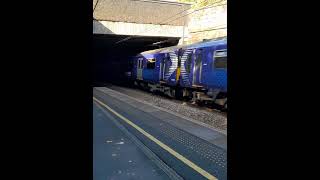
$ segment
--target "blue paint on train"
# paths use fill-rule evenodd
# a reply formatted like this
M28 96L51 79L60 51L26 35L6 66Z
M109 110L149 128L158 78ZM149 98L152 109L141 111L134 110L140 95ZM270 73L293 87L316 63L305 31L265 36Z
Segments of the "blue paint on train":
M221 38L223 39L214 40L181 46L176 46L159 49L143 52L133 58L133 64L132 75L135 80L141 80L146 83L157 84L161 84L166 86L184 88L192 89L199 88L207 92L218 91L227 94L227 38ZM176 77L178 68L180 68L180 74L179 78ZM141 76L139 79L139 71Z

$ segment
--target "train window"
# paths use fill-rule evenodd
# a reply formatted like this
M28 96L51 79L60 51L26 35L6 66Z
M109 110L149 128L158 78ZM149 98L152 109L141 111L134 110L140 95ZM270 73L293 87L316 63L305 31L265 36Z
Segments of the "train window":
M165 62L165 72L169 72L169 70L172 64L169 57L166 57Z
M144 68L143 67L143 58L139 58L137 62L137 67L140 69Z
M200 51L196 57L196 66L199 67L201 65L202 61L202 51Z
M147 69L155 69L155 59L148 59L147 64Z
M186 63L186 72L189 73L190 73L191 69L192 57L192 53L190 53L187 58Z
M219 50L215 52L214 57L214 68L227 69L227 51L225 50Z
M218 68L227 69L227 57L216 57L214 63L215 68Z

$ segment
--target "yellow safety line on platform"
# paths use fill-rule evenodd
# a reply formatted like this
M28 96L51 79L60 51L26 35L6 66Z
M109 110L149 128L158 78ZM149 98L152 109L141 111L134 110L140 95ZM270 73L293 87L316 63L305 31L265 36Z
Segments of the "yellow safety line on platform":
M183 162L194 170L196 171L208 179L213 180L217 180L217 178L212 175L195 164L177 152L151 135L135 124L120 114L118 113L107 105L100 101L94 97L93 98L93 99L103 106L130 125L136 129L141 133L157 144L164 149L181 161Z

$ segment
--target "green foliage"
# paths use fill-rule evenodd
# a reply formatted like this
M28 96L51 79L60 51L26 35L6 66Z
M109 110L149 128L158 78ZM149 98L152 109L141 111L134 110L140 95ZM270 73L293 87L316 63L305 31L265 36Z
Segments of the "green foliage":
M194 9L199 8L213 4L222 2L222 0L177 0L180 2L193 3L192 8Z

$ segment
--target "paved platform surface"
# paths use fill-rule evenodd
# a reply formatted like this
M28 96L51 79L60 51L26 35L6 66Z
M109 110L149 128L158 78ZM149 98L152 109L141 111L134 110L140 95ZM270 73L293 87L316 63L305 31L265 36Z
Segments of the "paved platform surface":
M104 111L94 103L93 106L93 168L94 175L93 176L93 180L117 180L140 179L152 179L159 180L168 179L167 175L160 169L131 141L129 137L125 134L117 127L113 121L113 118L108 112Z
M115 112L128 119L134 124L167 146L187 160L198 167L210 175L206 176L194 167L178 158L167 150L160 146L131 125L127 123L117 115L109 111L109 115L120 123L130 132L161 159L178 174L185 179L208 179L208 177L215 177L212 179L227 179L227 155L226 136L209 128L204 127L184 119L176 115L148 105L126 96L107 88L94 88L94 97L99 101L107 106ZM121 144L117 144L109 147L109 151L96 149L101 154L98 156L106 156L105 159L101 159L94 165L98 174L103 174L104 169L108 169L112 176L110 177L119 177L119 170L126 175L123 171L127 170L125 167L130 167L130 163L126 163L133 155L121 150ZM164 174L160 169L150 165L152 173L148 175L147 179L166 178ZM106 162L111 160L116 157L123 157L121 156L112 156L112 154L116 154L118 149L125 159L115 164L112 163L112 167L107 167ZM110 136L117 131L115 127L110 127L106 130L106 123L100 131L108 131ZM150 169L144 169L143 166L136 172L148 172ZM121 141L121 134L115 140L117 143L126 141ZM141 157L139 161L149 161ZM93 126L98 130L101 125ZM98 118L96 113L94 110L94 118ZM107 139L100 138L100 141L107 141ZM108 112L107 108L105 111ZM100 136L95 137L96 139ZM124 168L123 170L119 169Z

